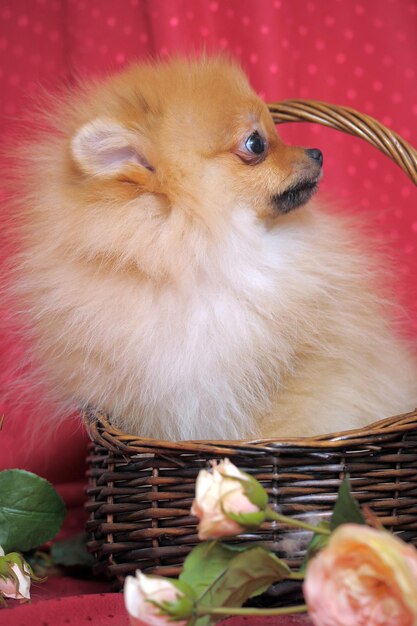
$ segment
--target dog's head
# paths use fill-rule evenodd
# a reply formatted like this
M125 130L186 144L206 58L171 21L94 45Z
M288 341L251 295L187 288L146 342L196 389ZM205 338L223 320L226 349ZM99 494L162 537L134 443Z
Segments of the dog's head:
M321 175L322 158L320 151L288 146L279 138L267 107L249 86L246 76L234 63L223 56L186 61L177 59L162 63L135 65L107 81L82 88L59 109L54 123L62 132L64 149L57 155L55 138L46 149L33 147L33 169L42 168L37 179L43 179L45 194L55 193L50 224L62 218L54 233L56 239L67 237L66 245L73 255L80 254L106 262L139 266L147 273L160 272L156 266L158 255L167 255L166 265L172 262L174 240L177 248L191 224L198 224L211 233L226 232L224 226L236 209L242 206L252 211L256 220L276 220L306 202L314 192Z
M158 65L136 66L102 86L94 94L95 114L74 133L71 142L72 155L82 174L102 183L132 183L139 193L150 192L158 195L167 209L181 202L186 210L196 201L198 213L204 212L205 198L216 196L220 206L233 194L238 201L255 205L260 215L286 213L306 202L314 192L321 174L322 158L320 150L286 146L279 138L267 107L251 89L243 72L234 64L223 57L187 62L178 60Z

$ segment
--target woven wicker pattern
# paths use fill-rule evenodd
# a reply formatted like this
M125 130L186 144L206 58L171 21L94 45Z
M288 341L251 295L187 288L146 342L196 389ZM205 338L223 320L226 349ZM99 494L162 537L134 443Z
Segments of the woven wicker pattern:
M97 571L103 570L121 583L124 576L138 567L145 571L166 575L177 575L183 559L197 540L195 519L190 514L197 473L212 460L228 456L242 469L256 477L265 487L276 510L310 522L327 519L335 501L339 483L347 471L350 475L353 491L358 501L371 507L387 528L401 533L404 539L417 543L417 412L385 420L367 428L347 433L304 439L257 443L229 442L207 443L191 442L171 443L128 436L111 426L104 415L98 414L86 416L94 443L88 460L90 481L88 510L92 516L86 527L93 537L88 546L97 556ZM239 537L244 542L262 541L294 567L300 564L309 535L306 531L283 528L279 523L265 523L260 531Z
M265 487L276 510L313 523L329 517L342 479L349 472L355 497L360 503L369 505L387 527L417 545L417 411L385 419L363 429L310 438L273 441L168 442L130 436L111 426L106 416L98 412L85 414L85 419L92 441L89 459L88 511L91 517L86 526L91 538L88 547L97 557L96 571L106 572L119 586L126 575L137 569L169 576L178 574L184 558L197 541L196 520L190 514L197 473L212 460L228 457L240 468L256 477ZM375 120L350 109L312 101L293 100L269 105L275 122L300 121L316 122L362 137L390 157L417 185L417 153L407 142ZM295 568L301 563L309 536L309 532L285 528L276 523L266 523L259 532L242 535L239 540L245 542L262 541ZM270 592L277 597L283 594L277 589Z

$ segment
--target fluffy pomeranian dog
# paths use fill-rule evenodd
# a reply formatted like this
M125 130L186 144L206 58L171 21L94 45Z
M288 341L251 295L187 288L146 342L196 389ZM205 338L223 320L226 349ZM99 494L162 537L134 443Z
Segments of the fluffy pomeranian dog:
M373 292L379 270L363 251L355 230L344 218L328 214L310 202L322 174L321 151L288 146L279 138L267 107L252 90L242 70L224 56L135 65L113 78L80 86L57 99L48 118L48 126L22 152L22 189L23 241L18 288L30 320L34 352L57 399L66 407L95 407L108 411L113 422L128 433L167 439L226 439L310 435L362 426L374 420L414 408L417 402L417 372L409 347L392 333L382 300Z

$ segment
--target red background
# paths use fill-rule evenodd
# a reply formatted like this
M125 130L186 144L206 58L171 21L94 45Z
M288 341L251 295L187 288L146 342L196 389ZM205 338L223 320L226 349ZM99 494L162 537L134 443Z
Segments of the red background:
M27 97L37 93L40 83L49 87L73 81L75 75L103 75L122 68L134 59L198 51L204 48L209 51L225 50L240 60L257 91L268 101L297 97L318 99L350 106L376 117L412 143L417 144L416 119L417 1L407 0L207 0L0 0L0 130L10 139L22 116L30 120L31 105ZM409 315L408 330L416 332L417 294L415 271L417 248L416 190L404 174L385 157L358 139L315 125L282 126L280 132L290 141L324 149L325 175L321 195L333 198L341 208L367 215L375 237L384 242L385 249L397 257L398 293ZM36 393L32 394L31 402L23 407L19 398L4 399L13 377L11 370L20 347L13 333L13 312L2 310L0 357L0 410L7 416L0 440L0 467L25 467L48 477L56 483L76 483L84 472L85 438L81 429L73 423L59 427L51 438L38 437L28 446L29 435L24 426L31 423L32 407L37 402ZM1 254L7 256L13 244L7 231L2 236ZM68 493L74 493L69 486L63 488Z

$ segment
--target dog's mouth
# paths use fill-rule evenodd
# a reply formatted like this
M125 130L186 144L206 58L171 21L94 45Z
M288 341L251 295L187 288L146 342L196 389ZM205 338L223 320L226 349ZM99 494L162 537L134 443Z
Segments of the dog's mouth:
M307 202L317 190L319 177L312 180L304 180L291 185L283 192L272 197L272 202L276 211L281 214L285 214L300 206L301 206Z

